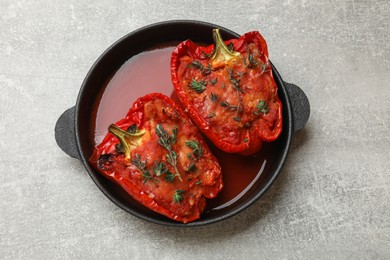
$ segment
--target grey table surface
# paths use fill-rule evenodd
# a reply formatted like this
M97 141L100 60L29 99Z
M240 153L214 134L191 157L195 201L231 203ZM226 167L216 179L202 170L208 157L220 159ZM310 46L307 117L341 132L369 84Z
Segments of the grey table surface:
M0 150L0 258L5 259L70 259L153 259L248 259L252 258L277 259L390 259L390 2L386 0L370 1L364 0L316 1L301 0L269 1L133 1L55 1L1 0L0 6ZM54 124L63 111L74 105L81 84L91 65L105 49L122 36L145 25L171 19L194 19L216 23L240 33L258 29L267 40L271 59L285 80L296 84L304 90L311 102L311 116L305 128L296 134L287 162L277 181L264 197L242 213L225 221L199 228L170 228L143 221L121 210L105 197L95 185L80 162L65 155L57 146L54 139Z

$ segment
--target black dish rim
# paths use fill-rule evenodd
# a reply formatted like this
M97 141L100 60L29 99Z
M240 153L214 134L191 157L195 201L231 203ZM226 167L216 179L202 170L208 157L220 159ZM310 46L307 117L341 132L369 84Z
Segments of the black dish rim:
M264 187L254 196L238 207L219 216L215 216L207 219L201 219L188 223L173 222L165 219L157 219L143 214L123 203L110 193L97 179L95 170L90 164L87 157L84 155L80 134L80 123L82 115L80 108L80 104L87 90L89 78L96 67L106 55L109 55L111 51L128 38L132 37L142 31L162 26L174 26L180 24L208 26L212 28L219 28L228 33L240 37L237 33L223 27L211 23L193 20L172 20L155 23L145 26L129 33L111 45L96 61L92 66L86 76L83 82L76 102L75 121L75 133L77 146L80 158L92 179L105 196L122 209L131 214L141 219L154 223L167 226L182 227L187 227L202 226L222 221L238 214L250 206L266 193L278 177L286 160L290 147L293 131L293 124L291 102L283 80L278 72L271 62L274 78L278 86L278 92L284 96L285 102L283 103L284 109L287 113L283 115L284 117L283 123L288 125L283 129L287 129L287 137L282 150L279 154L282 154L276 159L278 160L276 169L273 171L272 176Z

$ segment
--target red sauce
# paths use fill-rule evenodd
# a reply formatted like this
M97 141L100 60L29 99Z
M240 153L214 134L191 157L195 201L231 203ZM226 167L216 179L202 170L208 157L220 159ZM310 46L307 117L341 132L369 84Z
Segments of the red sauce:
M171 82L170 69L170 58L174 47L165 47L144 52L130 58L113 76L102 91L100 102L98 101L96 105L96 121L94 127L94 138L95 144L99 144L107 133L107 127L112 123L116 122L125 116L134 101L148 93L155 92L159 92L170 96L175 100L173 93L173 86ZM228 206L233 203L245 194L251 187L263 172L267 161L266 156L264 156L269 154L265 150L267 146L260 152L248 157L223 152L212 145L209 145L213 153L217 158L222 168L224 187L216 198L208 201L208 210L218 210Z
M152 92L159 92L164 94L170 96L173 91L173 86L170 77L170 58L174 47L164 47L166 48L157 49L141 53L130 58L115 74L110 80L103 92L99 103L97 109L95 131L95 136L94 140L96 144L99 144L107 133L107 129L109 125L125 117L129 109L138 98Z

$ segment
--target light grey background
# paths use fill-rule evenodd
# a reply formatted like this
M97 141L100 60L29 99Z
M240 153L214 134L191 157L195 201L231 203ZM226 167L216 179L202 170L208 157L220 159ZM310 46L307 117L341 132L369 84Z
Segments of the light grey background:
M258 258L273 259L390 259L390 4L388 0L369 1L365 0L315 1L300 0L270 1L133 1L44 1L0 0L0 11L0 258L11 259L35 258L120 259L169 259L173 258L218 259ZM296 135L287 163L276 183L263 198L238 216L210 226L190 229L169 228L142 221L124 212L108 200L97 188L79 161L67 157L57 146L54 139L54 125L61 113L75 103L79 88L89 68L105 49L122 36L145 25L170 19L194 19L212 22L242 33L258 29L268 41L271 59L285 80L297 84L305 91L311 102L311 117L305 129Z

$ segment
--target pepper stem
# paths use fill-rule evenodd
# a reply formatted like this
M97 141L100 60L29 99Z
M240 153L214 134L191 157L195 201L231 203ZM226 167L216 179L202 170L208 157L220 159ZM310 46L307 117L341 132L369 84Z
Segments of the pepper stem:
M218 29L213 29L214 49L212 53L211 60L211 64L213 68L218 67L224 66L230 60L235 59L241 55L239 52L234 51L230 51L229 49L224 42L220 34L220 30Z
M141 138L145 133L145 130L136 130L133 134L126 131L120 128L113 124L111 124L108 129L109 132L119 139L120 142L124 150L126 159L130 159L131 148L129 147L137 145Z

